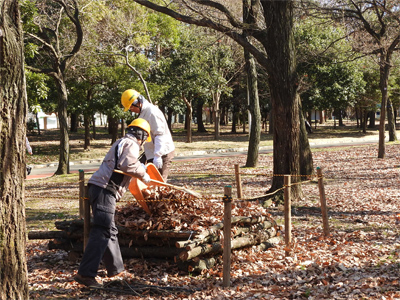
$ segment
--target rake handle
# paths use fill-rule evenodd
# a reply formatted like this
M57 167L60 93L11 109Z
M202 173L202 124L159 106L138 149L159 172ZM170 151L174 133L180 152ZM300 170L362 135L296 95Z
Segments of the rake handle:
M174 185L159 181L158 180L150 179L150 182L157 183L155 184L167 186L172 188L181 190L183 189L185 189ZM141 177L136 175L130 174L127 173L120 170L114 169L114 172L118 173L132 177L136 178L141 179Z

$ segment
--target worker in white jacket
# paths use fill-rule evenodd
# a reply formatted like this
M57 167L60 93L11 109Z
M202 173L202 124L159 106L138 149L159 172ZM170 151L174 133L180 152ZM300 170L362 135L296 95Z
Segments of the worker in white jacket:
M152 162L159 170L165 181L167 180L172 160L175 155L175 148L171 133L163 113L158 107L152 104L135 90L129 89L122 93L121 102L124 107L124 111L129 111L139 114L138 118L142 118L149 122L151 130L151 136L152 142L144 144L144 149L147 163Z

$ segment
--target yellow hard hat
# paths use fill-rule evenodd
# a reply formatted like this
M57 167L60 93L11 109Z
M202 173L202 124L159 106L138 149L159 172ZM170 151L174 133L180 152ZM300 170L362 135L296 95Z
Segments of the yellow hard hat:
M131 89L127 89L129 90L124 91L121 97L121 102L124 107L124 111L128 111L133 102L139 97L140 93L135 90Z
M138 127L145 131L146 132L148 136L147 137L146 142L150 142L151 141L150 130L150 126L148 122L144 119L140 118L138 118L134 120L128 125L128 129L130 127Z

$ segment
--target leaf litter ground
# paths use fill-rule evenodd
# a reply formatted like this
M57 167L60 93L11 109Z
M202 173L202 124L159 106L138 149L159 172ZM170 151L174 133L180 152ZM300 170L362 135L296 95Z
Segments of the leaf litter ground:
M264 299L400 299L399 267L400 243L398 227L400 196L399 161L400 149L398 144L388 144L386 148L386 159L377 159L377 146L338 148L313 151L314 165L322 168L325 182L325 190L329 214L330 237L324 237L319 204L319 192L316 180L302 184L303 198L293 203L292 216L292 235L293 243L289 256L285 256L284 242L263 252L256 251L256 247L232 251L231 288L222 288L222 263L199 275L187 274L179 271L174 262L151 259L130 259L125 261L127 271L119 277L107 278L105 270L100 267L98 280L110 287L117 286L116 290L90 290L81 286L72 280L80 262L70 262L67 252L60 250L47 250L47 241L28 241L27 249L30 295L32 299ZM174 163L169 183L184 186L202 193L206 199L220 199L227 184L232 185L235 191L233 164L245 165L245 156L232 157ZM271 183L272 159L271 155L261 155L259 161L260 169L241 169L244 199L260 196L267 191ZM201 206L202 213L218 221L222 218L222 208L217 214L214 205ZM39 187L47 185L40 181L28 181L26 194L43 193ZM279 224L283 224L283 208L272 207L267 210ZM145 293L125 292L121 285L136 288L148 287ZM238 204L235 209L240 214L246 213L247 206ZM58 183L58 193L62 194L62 183ZM249 209L254 210L255 202L250 202ZM66 189L71 193L70 181ZM181 222L178 226L186 227Z

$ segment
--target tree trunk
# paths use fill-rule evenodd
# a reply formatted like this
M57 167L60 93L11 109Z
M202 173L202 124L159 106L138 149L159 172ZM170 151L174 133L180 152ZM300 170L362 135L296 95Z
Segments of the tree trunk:
M90 117L85 115L84 116L84 127L85 131L84 142L84 150L90 150Z
M340 127L344 126L342 113L344 112L340 109L336 110L338 111L338 115L339 125Z
M247 80L248 84L247 87L249 95L249 108L251 116L251 124L249 140L247 158L245 167L255 167L258 165L259 149L260 140L261 132L261 117L259 103L257 83L257 78L256 65L253 57L245 49L245 55L247 67Z
M121 122L121 137L125 136L126 132L126 124L125 120L122 119ZM117 123L117 127L119 122L119 120Z
M368 128L375 128L376 112L374 111L369 111L366 117L366 121L367 120L369 116L369 118L370 122L369 120Z
M249 100L249 108L251 117L251 121L249 130L250 134L249 139L248 151L246 163L245 167L256 167L258 164L259 148L261 133L261 116L258 93L258 86L256 64L255 60L251 54L244 48L244 54L246 62L247 84L247 88ZM247 23L254 24L256 15L255 10L256 1L243 0L243 11L244 21Z
M302 112L302 108L300 107L299 111L300 127L300 174L303 175L312 175L314 172L312 153L311 148L309 143L307 130L305 124L305 120ZM302 176L303 181L304 180L308 180L308 176Z
M380 121L379 132L378 158L385 158L385 130L386 112L386 108L388 96L388 91L387 91L389 75L390 71L390 64L386 61L384 56L381 54L380 61L380 88L382 97L381 100Z
M167 117L168 115L167 122L168 126L171 133L172 133L172 123L173 109L169 107L167 109Z
M264 9L264 16L270 26L266 29L267 35L263 45L267 52L270 62L267 67L273 114L273 154L274 158L273 167L273 173L278 176L273 176L270 192L274 192L283 186L283 176L279 176L285 174L300 175L300 135L299 104L300 98L297 91L298 81L296 70L295 54L293 28L293 1L262 1L261 4ZM301 185L297 184L292 186L292 195L296 197L301 194ZM296 182L298 179L295 177L292 179Z
M219 108L220 94L219 92L213 92L212 96L213 98L213 107L214 135L214 139L217 140L219 139L220 135L220 112Z
M368 118L368 113L365 109L363 110L362 111L361 115L362 129L363 133L366 133L366 126Z
M76 132L78 131L78 127L79 117L77 114L78 113L71 113L70 120L71 124L70 125L70 132Z
M186 142L188 143L192 143L192 117L191 110L188 106L186 113L186 119L187 129Z
M25 142L26 130L27 100L24 72L24 55L23 36L18 1L12 0L2 0L0 7L0 101L0 152L0 259L0 300L17 299L29 299L26 258L25 254L26 242L25 206L24 197L26 166L25 162L26 156L26 146Z
M40 126L38 114L39 113L35 113L37 127L38 133L38 135L41 135Z
M182 98L187 107L186 114L186 121L185 119L186 124L187 134L187 138L186 142L189 143L193 142L192 141L192 114L193 110L191 102L191 100L189 100L183 95L182 94Z
M207 132L207 131L204 125L202 117L204 101L205 100L198 100L197 103L196 111L197 123L197 128L198 126L197 132Z
M109 129L111 136L111 146L118 138L118 120L115 118L109 116L108 118L109 122Z
M246 120L247 110L243 112L242 115L242 132L245 133L246 133ZM250 120L249 121L250 123Z
M92 127L93 139L96 139L96 120L95 115L92 115L91 121L92 119Z
M355 107L356 124L356 128L361 128L360 119L361 121L360 117L360 115L361 109L359 107Z
M236 105L234 105L232 115L232 120L231 133L237 133L236 129L239 112L238 111L238 106Z
M63 74L59 73L57 78L55 78L56 83L59 90L58 113L58 117L60 125L60 137L59 162L57 170L55 173L56 175L69 174L69 140L68 123L67 106L68 102L67 89L63 78Z
M388 117L388 125L389 137L389 141L394 142L392 141L397 141L396 129L395 124L395 120L393 107L392 103L390 99L388 99L387 111Z
M227 114L227 110L225 106L221 106L223 107L220 110L221 114L220 112L220 125L223 126L227 124L226 119Z

